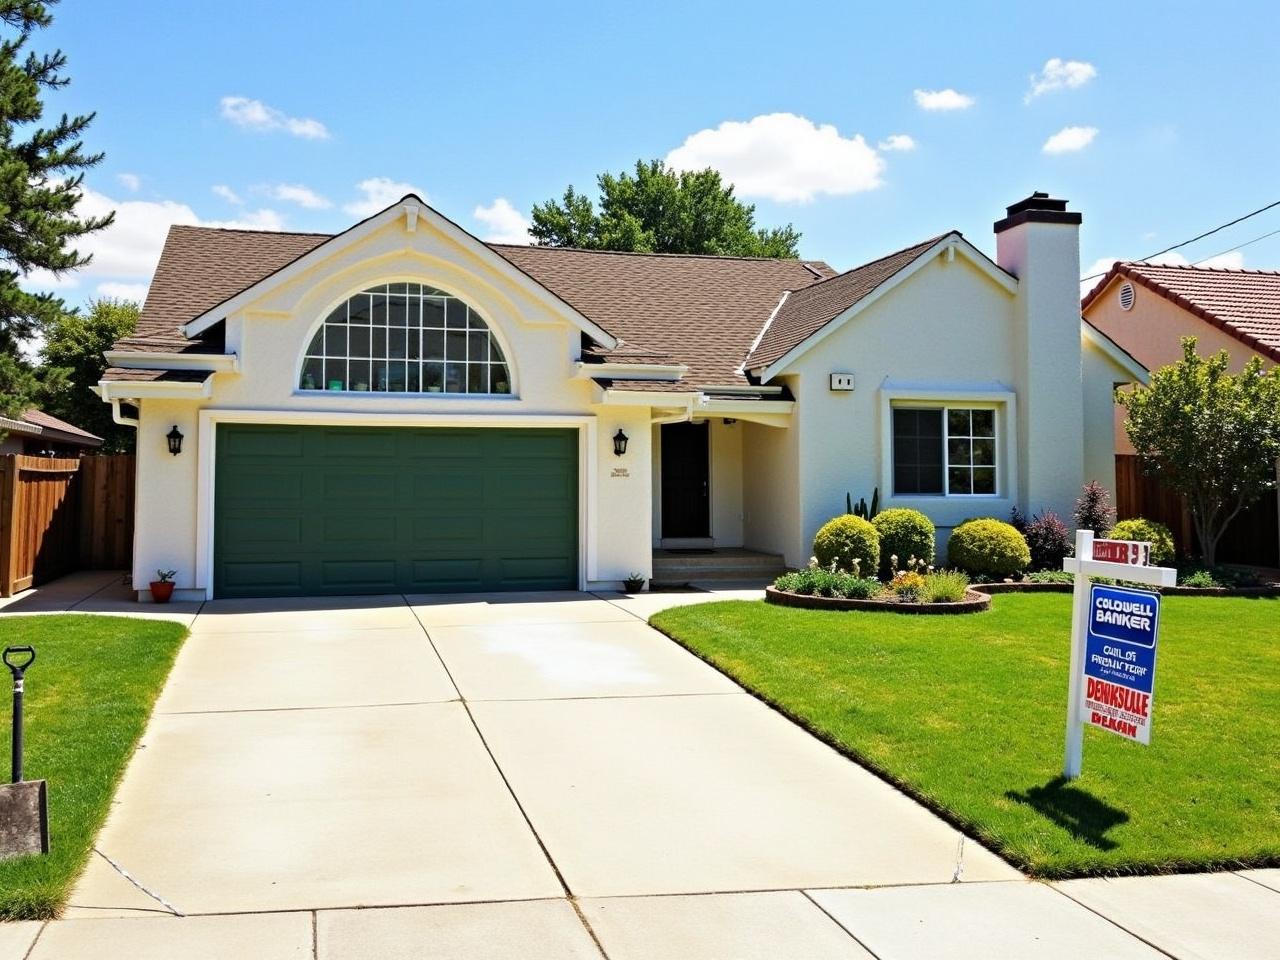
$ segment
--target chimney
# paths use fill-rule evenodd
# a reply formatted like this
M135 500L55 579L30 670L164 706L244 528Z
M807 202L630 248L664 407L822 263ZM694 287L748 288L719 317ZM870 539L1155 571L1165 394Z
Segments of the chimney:
M1018 403L1018 499L1027 513L1051 508L1068 522L1084 475L1084 443L1080 297L1079 234L1082 214L1067 210L1067 202L1037 191L1007 208L1007 216L995 223L998 264L1016 277L1020 283L1015 305L1018 372L1015 385Z

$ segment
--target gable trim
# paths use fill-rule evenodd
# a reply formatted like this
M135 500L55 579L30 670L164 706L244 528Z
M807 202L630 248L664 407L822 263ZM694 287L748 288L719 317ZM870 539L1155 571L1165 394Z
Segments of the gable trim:
M983 274L1012 296L1018 292L1018 280L996 265L958 232L952 231L896 273L889 277L856 303L835 316L776 360L762 368L754 368L752 372L757 373L761 382L766 383L783 372L799 358L855 317L911 278L940 255L946 254L949 263L957 251Z
M1147 368L1086 319L1082 317L1081 324L1082 341L1093 345L1117 366L1132 377L1134 382L1144 385L1149 384L1149 372Z
M412 221L412 232L423 220L453 241L472 250L480 259L512 281L521 289L564 315L585 334L608 349L617 347L617 339L534 278L452 221L440 214L415 195L409 194L402 199L329 239L185 323L181 329L188 338L196 336L263 295L291 280L343 248L358 243L380 229L404 217L407 225Z

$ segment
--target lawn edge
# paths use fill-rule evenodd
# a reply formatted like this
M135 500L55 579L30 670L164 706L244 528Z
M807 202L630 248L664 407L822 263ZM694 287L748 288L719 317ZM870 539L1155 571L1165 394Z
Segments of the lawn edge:
M1195 861L1175 860L1135 864L1130 868L1046 868L1035 864L992 837L986 836L980 824L963 816L853 748L813 725L805 718L733 674L654 621L665 614L687 609L682 606L656 612L648 621L650 626L739 686L750 695L832 749L913 800L965 835L1033 879L1047 881L1115 877L1166 875L1185 873L1216 872L1280 867L1280 855L1262 855L1258 857L1209 859ZM741 603L765 603L765 601L725 600L699 606ZM884 615L906 615L891 610Z
M103 614L73 614L78 617L99 617L147 622L170 623L181 629L181 633L169 659L164 675L146 705L146 718L124 754L123 761L111 784L109 796L93 826L91 838L56 895L44 895L33 897L18 906L19 910L11 911L5 898L0 895L0 924L34 921L43 922L60 919L71 893L83 874L96 846L97 840L111 812L120 784L137 754L139 744L148 731L153 718L155 705L168 682L177 658L191 634L190 627L176 621L152 621L148 618ZM14 619L24 615L16 614Z

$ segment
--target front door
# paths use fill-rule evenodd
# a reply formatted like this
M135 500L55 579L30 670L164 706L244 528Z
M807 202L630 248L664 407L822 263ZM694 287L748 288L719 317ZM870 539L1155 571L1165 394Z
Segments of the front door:
M661 462L662 538L705 538L710 536L709 467L709 423L704 421L668 424L661 426Z

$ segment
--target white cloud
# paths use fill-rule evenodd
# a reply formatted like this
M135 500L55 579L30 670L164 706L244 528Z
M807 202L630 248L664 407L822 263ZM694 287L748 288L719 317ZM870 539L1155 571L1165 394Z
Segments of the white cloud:
M224 96L220 101L220 113L223 118L242 128L260 132L273 132L282 131L304 139L327 139L331 135L323 123L315 119L293 117L258 100L240 96Z
M227 185L223 184L216 184L211 188L213 193L225 201L234 205L240 205L244 202L239 195Z
M488 206L478 205L473 212L474 218L488 228L483 240L494 243L527 244L531 242L528 219L504 197L498 197Z
M949 111L969 109L975 102L975 97L962 93L950 88L934 91L919 89L914 89L914 96L916 104L922 109L929 111Z
M332 208L332 202L327 198L319 194L302 184L285 184L281 183L269 188L268 193L275 199L296 204L304 208L318 210Z
M138 175L131 173L121 173L117 175L117 179L125 188L131 192L136 192L140 189L141 183L141 179Z
M1024 98L1025 104L1045 93L1066 89L1079 88L1097 76L1096 68L1089 62L1071 60L1065 61L1057 57L1047 60L1040 73L1030 75L1031 88Z
M911 136L904 134L893 134L878 143L877 148L882 151L900 151L904 152L914 150L917 146L916 142Z
M149 287L148 283L131 283L108 281L98 285L96 291L98 296L115 299L136 301L141 303L145 300Z
M1053 155L1080 151L1092 143L1099 131L1097 127L1073 126L1068 126L1048 138L1042 148L1044 153Z
M359 182L355 187L363 196L344 205L342 210L356 217L365 218L381 211L411 192L426 201L426 193L419 188L407 182L395 181L385 177L372 177Z
M43 268L36 268L27 273L22 279L22 287L43 292L52 292L60 290L75 288L79 285L79 279L75 272L66 272L59 276Z
M879 188L886 161L858 134L842 138L834 125L818 125L804 117L786 112L757 116L746 122L726 121L714 129L705 129L693 134L665 157L668 165L677 170L699 170L712 166L745 197L762 197L780 202L809 202L818 194L845 195Z

